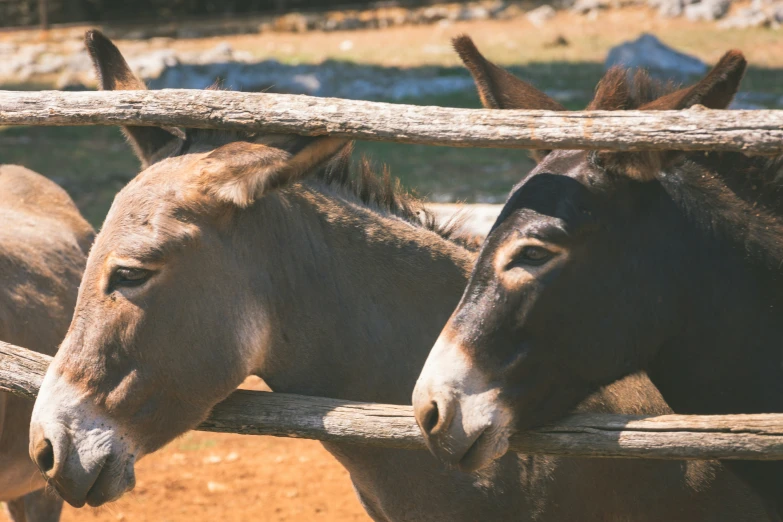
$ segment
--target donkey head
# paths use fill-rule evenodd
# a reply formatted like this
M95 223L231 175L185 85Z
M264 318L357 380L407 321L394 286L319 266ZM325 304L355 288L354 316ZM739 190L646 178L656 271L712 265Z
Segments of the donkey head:
M134 461L201 423L213 406L236 388L261 363L267 342L265 309L257 301L247 302L247 287L260 279L238 268L243 246L234 241L237 220L273 189L322 167L345 148L345 140L282 135L240 136L201 131L128 126L124 131L146 168L117 195L89 256L70 330L45 378L33 413L30 454L64 499L75 506L101 504L115 499L134 486ZM90 31L85 38L104 89L143 89L143 84L134 77L117 48L98 31Z
M542 155L536 168L515 187L484 244L464 295L432 350L412 395L417 419L435 456L466 470L481 468L507 451L509 433L556 419L598 388L642 367L676 328L684 291L681 255L689 238L683 217L657 180L686 159L676 151L634 153L622 152L555 151ZM611 69L600 83L589 109L609 110L636 109L646 110L683 109L699 104L716 109L726 108L737 89L746 64L741 54L735 51L726 54L712 72L695 86L661 95L666 90L639 72L632 79L624 69ZM484 105L493 108L558 109L559 104L485 60L466 36L454 43L475 79Z

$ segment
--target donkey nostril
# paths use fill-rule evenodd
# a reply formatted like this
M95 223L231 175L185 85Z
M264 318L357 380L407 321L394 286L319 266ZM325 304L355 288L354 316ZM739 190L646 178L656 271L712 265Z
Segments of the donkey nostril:
M45 473L50 472L54 467L54 462L55 458L53 444L47 439L43 439L39 444L35 456L35 461L40 470Z
M422 428L426 434L430 434L435 429L438 424L439 418L438 404L433 400L429 405L429 406L423 418L422 424Z

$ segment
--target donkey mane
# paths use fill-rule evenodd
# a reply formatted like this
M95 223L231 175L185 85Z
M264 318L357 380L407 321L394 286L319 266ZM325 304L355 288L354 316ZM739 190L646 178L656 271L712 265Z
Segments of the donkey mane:
M735 152L692 152L683 154L684 161L674 164L655 178L695 225L715 238L727 240L740 246L748 256L776 270L783 264L783 201L780 197L783 186L783 155L772 157L754 157ZM651 108L657 100L678 90L680 86L672 82L662 82L653 78L644 70L631 71L621 67L612 67L599 82L594 99L588 106L587 110L634 110L646 105ZM600 152L591 152L590 161L599 168L604 166Z
M675 167L660 177L660 182L667 192L695 224L715 237L727 240L742 247L748 256L775 270L779 269L783 262L783 204L780 198L781 182L778 175L783 165L783 155L774 158L748 157L740 153L690 153L684 164Z
M319 181L331 189L337 191L364 206L379 212L391 214L402 219L415 226L434 232L443 238L471 251L478 251L482 239L463 230L467 216L464 212L459 212L454 216L444 221L439 220L432 211L426 208L424 201L404 188L398 178L392 176L387 166L383 166L380 175L376 173L373 163L368 157L362 156L359 161L353 161L354 142L350 142L324 166L312 171L306 178ZM177 156L204 145L215 146L237 141L253 142L261 137L257 134L221 131L208 129L188 129L185 145L178 151ZM283 188L288 184L284 184L277 188Z
M462 231L467 217L462 211L450 219L441 221L428 209L420 198L405 189L398 178L392 176L388 167L383 164L381 175L376 174L372 161L364 155L358 162L351 161L354 143L350 142L330 164L314 173L312 177L323 182L332 188L337 189L355 199L362 205L392 214L414 225L434 232L443 238L476 252L481 243L478 238Z

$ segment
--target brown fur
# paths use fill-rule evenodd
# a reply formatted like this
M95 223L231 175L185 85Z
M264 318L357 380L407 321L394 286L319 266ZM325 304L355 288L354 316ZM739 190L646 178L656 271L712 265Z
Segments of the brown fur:
M561 104L526 82L519 79L510 73L487 60L478 50L470 37L462 35L452 39L453 46L474 79L480 99L484 107L490 109L537 109L557 111L566 110ZM539 162L550 151L544 150L532 151L532 157Z
M672 88L657 84L644 73L637 73L634 79L633 85L628 85L628 74L626 70L618 67L611 69L600 83L595 97L587 109L624 110L634 109L645 110L683 110L698 104L713 109L724 109L730 104L738 89L747 64L742 54L738 51L728 51L706 77L693 86L665 93ZM643 182L652 181L662 169L683 157L682 152L672 151L651 151L647 152L599 152L595 154L599 162L609 169Z
M98 82L100 90L146 90L144 83L133 75L124 58L116 47L100 31L88 31L85 36L85 44L94 63L105 64L105 68L111 70L113 74L102 74L104 68L96 67L98 75ZM140 126L125 126L123 131L143 165L147 166L162 157L173 152L173 148L179 144L177 137L181 137L177 129Z
M511 426L522 429L554 421L604 383L645 368L678 413L724 413L780 411L779 322L775 317L780 293L775 290L779 277L783 224L778 215L781 159L746 158L740 154L587 152L562 150L551 153L514 188L484 245L461 301L444 330L450 342L437 345L426 365L414 396L416 413L431 448L444 461L460 461L471 447L470 457L483 452L484 462L473 461L475 468L496 457L497 441L480 442L463 435L462 424L445 414L428 423L432 412L455 412L466 392L479 396L485 381L499 394L479 405L497 420L496 434ZM630 82L628 72L616 68L606 75L590 108L659 110L681 109L704 103L714 109L726 108L737 88L746 64L740 53L730 51L704 80L680 91L654 82L644 73L637 73ZM770 463L728 462L724 465L753 486L757 509L767 507L768 519L779 520L780 467ZM533 240L545 244L550 255L542 264L522 254L498 267L496 256ZM507 284L517 270L546 275L528 284ZM763 270L748 260L747 252L768 262Z
M93 234L92 229L81 216L66 192L47 179L23 167L0 164L0 296L0 340L20 345L42 353L53 354L66 331L75 304L77 289ZM62 501L38 491L44 484L27 454L29 426L32 404L21 398L0 392L0 501L7 501L9 514L15 522L57 521Z
M314 162L312 168L247 205L214 215L228 201L193 193L202 174L198 166L209 157L218 179L224 178L215 162L222 157L227 171L246 177L249 171L232 166L233 158L212 152L226 145L224 134L212 141L189 134L188 154L169 157L145 170L118 194L90 256L71 328L40 392L43 397L59 382L83 392L91 419L68 403L51 410L56 422L71 425L67 445L53 440L60 463L51 479L72 503L101 504L124 492L123 474L133 460L156 449L198 423L251 372L261 376L275 391L405 404L430 346L456 303L472 267L475 255L423 226L413 208L417 203L399 192L389 177L380 180L364 169L354 178L346 172L346 150L327 169ZM739 493L746 491L716 464L565 459L511 454L480 474L466 474L441 467L425 453L331 443L325 446L348 469L362 503L375 520L524 520L553 521L754 519L754 505ZM610 387L591 409L660 411L666 408L642 376ZM79 424L93 420L94 432L107 424L117 428L111 451L130 439L134 454L116 453L88 469L82 460L72 460L67 452L90 455L101 448L80 446ZM250 144L237 145L239 155L273 145L293 158L305 145L296 137L255 136ZM143 284L117 284L117 268L139 266L151 271ZM38 438L48 434L41 432L51 419L38 418ZM638 393L611 392L627 385Z

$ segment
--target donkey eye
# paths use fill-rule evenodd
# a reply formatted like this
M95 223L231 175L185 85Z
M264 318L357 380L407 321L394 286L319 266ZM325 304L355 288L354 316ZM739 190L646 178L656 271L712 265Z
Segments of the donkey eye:
M118 267L113 272L110 279L110 290L116 289L118 287L134 287L139 286L146 282L149 279L153 272L152 271L140 268Z
M512 265L531 265L535 266L542 265L554 256L555 254L546 248L539 246L525 246L519 253L513 261Z

